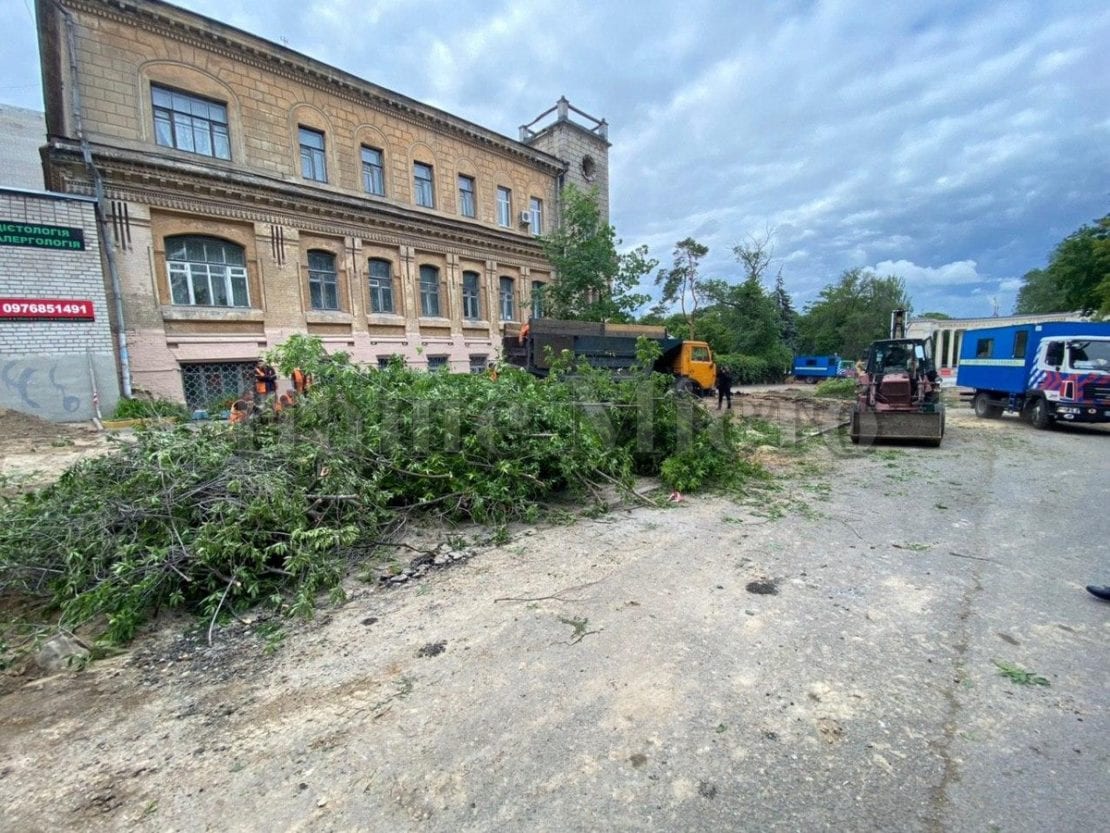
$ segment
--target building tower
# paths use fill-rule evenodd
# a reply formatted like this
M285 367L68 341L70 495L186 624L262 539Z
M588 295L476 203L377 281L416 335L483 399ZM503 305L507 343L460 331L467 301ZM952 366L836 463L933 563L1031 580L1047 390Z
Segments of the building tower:
M576 108L563 96L557 103L529 123L520 127L520 141L564 161L568 166L560 184L572 183L585 192L597 188L599 196L599 205L602 221L607 224L609 220L609 206L608 123L603 119L598 119ZM555 119L541 127L536 126L555 113ZM575 121L571 117L572 113L581 118ZM560 222L562 217L556 216L556 222Z

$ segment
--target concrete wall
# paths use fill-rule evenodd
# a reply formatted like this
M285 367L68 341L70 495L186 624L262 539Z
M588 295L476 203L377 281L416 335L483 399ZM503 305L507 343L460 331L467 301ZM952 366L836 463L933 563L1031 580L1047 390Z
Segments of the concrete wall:
M110 414L120 397L93 204L89 200L42 193L26 193L0 188L0 221L82 228L85 242L84 250L53 250L0 244L0 297L92 300L95 320L0 320L0 406L57 421L81 421L93 418L93 378L98 389L102 411Z
M45 116L42 112L0 104L0 186L42 191L44 187L43 173L39 150L46 140Z

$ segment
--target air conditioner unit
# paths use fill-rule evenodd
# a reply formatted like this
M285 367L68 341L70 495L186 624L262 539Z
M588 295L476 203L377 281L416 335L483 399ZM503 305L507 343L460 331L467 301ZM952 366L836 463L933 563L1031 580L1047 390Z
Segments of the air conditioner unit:
M522 211L520 214L520 225L531 225L532 220L532 216L530 211Z

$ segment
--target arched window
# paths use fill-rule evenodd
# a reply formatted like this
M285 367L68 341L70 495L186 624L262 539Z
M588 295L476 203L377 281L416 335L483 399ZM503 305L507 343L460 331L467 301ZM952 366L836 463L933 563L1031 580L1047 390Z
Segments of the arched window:
M392 265L388 260L372 258L368 262L370 301L371 313L378 313L393 314L395 311L393 293Z
M499 289L500 307L500 318L504 321L515 321L514 288L514 279L503 275L500 279Z
M180 236L165 239L167 267L173 304L179 305L249 307L248 283L243 247L216 238L197 236Z
M463 271L462 276L463 281L462 288L463 317L470 320L479 319L481 315L480 292L480 276L478 272L472 271Z
M308 252L308 265L311 308L315 310L339 310L338 289L338 280L335 255L330 252L321 250L313 250Z
M440 317L439 293L439 269L433 266L421 265L419 270L420 280L421 315L428 317Z

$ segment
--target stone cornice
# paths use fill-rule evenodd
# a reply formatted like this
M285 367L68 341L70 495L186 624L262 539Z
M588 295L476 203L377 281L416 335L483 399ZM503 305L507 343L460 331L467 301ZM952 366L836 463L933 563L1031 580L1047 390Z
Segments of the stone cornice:
M442 216L422 213L417 210L256 175L185 164L148 154L93 146L93 156L110 198L128 200L169 210L255 222L276 223L326 235L342 235L390 245L414 245L445 254L452 253L475 260L489 260L491 255L534 268L551 269L538 243L531 236L518 236ZM49 164L64 175L68 193L92 193L78 145L56 141L46 147Z
M425 128L429 127L484 146L491 150L538 167L553 175L565 170L565 163L554 156L318 61L287 48L225 24L156 0L64 0L66 7L125 25L137 26L160 36L193 46L347 99Z

